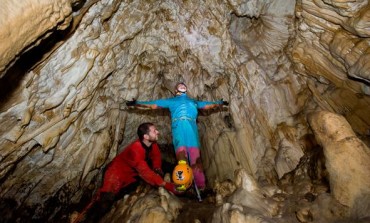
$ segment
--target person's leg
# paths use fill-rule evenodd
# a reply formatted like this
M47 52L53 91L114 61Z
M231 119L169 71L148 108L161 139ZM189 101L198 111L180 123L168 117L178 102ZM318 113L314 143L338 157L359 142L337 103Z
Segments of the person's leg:
M100 195L97 200L93 205L88 211L86 214L86 220L83 222L90 223L94 223L99 221L103 216L109 212L115 202L120 199L126 194L128 194L136 190L137 186L141 183L138 181L136 181L120 189L119 192L100 192Z
M115 199L115 194L111 192L100 192L98 199L95 202L92 206L87 212L86 215L86 219L83 221L86 223L95 223L97 222L109 211L113 204Z
M93 197L90 203L85 207L84 212L85 219L83 222L89 223L98 222L101 217L109 210L114 201L114 195L118 192L122 182L121 182L120 178L113 168L107 168L107 170L104 174L103 179L103 185L99 188L97 193Z
M123 175L122 177L119 168L108 167L104 174L103 183L97 194L97 197L95 197L95 201L89 209L86 214L86 220L84 221L89 223L98 222L111 208L114 203L117 199L118 195L122 188L123 188L127 185L127 181L135 182L135 179L125 179Z
M184 160L187 162L188 162L187 153L186 147L184 146L180 146L182 147L177 148L175 152L176 153L176 157L177 161Z
M189 147L187 150L186 147L178 147L176 151L176 157L178 161L181 160L186 160L189 164L189 165L192 169L195 183L197 184L198 189L202 190L205 188L206 184L205 176L203 171L203 167L200 156L200 151L198 148L194 147ZM189 159L188 157L189 154Z
M206 183L202 162L200 156L200 151L198 148L190 147L189 149L188 147L189 163L190 161L189 165L191 166L193 172L194 180L198 188L198 189L202 190L205 189Z

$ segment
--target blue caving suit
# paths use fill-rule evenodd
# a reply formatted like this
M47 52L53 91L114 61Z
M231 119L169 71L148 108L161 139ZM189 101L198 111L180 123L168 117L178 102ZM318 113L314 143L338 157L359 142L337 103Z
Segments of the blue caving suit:
M172 128L172 136L174 148L176 153L180 151L185 150L187 153L190 165L194 164L199 157L200 151L199 153L200 143L199 136L196 121L198 114L198 109L201 109L208 105L218 104L222 104L224 102L221 100L213 102L207 101L198 101L191 98L186 95L186 93L173 97L166 99L161 99L150 101L136 101L136 104L147 105L155 105L162 108L168 108L171 114ZM196 183L199 188L205 187L204 172L200 173L202 176L197 177L198 173L199 171L193 169L193 172L195 180L200 179Z

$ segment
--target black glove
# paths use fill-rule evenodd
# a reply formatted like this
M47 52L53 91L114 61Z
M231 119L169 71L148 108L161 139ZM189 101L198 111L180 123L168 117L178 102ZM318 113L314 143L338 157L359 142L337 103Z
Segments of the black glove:
M128 106L134 106L136 103L136 99L133 98L132 101L127 101L126 104Z
M228 106L230 104L226 101L223 101L222 99L222 105Z

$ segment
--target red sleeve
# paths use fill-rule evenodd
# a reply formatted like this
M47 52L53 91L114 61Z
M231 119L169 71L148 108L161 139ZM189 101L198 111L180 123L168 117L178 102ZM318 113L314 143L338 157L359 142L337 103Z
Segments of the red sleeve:
M135 170L137 171L139 176L145 181L151 185L159 186L163 184L164 180L152 170L150 168L145 160L145 152L143 148L142 148L140 144L137 144L139 148L134 148L136 149L131 150L131 158L132 158L130 162Z
M162 163L160 149L159 151L159 147L155 142L152 147L152 150L150 154L150 157L152 161L153 169L162 169Z

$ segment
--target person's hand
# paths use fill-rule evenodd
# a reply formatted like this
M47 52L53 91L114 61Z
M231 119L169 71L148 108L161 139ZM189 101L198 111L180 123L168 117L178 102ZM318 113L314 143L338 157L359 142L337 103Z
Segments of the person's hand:
M165 189L170 192L176 195L183 193L179 191L176 189L176 188L175 184L167 182L166 182L164 186Z
M164 176L164 175L163 171L159 168L155 168L157 169L154 169L154 172L162 177Z
M222 105L227 105L225 106L229 105L229 102L225 101L224 100L222 97L220 101L222 102L218 105L222 107Z
M136 99L133 98L131 101L127 101L126 104L128 106L134 106L136 103Z

